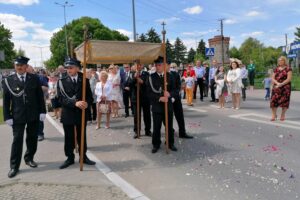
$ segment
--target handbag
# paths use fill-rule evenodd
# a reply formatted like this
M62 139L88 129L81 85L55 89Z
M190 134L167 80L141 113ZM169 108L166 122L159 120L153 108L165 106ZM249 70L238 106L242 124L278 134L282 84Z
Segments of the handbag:
M98 105L98 112L102 113L103 114L104 114L110 113L110 107L109 103L105 100L106 101L100 101ZM102 86L102 93L103 95L104 86Z

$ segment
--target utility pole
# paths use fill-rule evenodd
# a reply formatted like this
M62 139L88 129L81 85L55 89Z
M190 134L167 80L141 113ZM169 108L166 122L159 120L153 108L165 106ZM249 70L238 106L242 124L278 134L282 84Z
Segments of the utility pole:
M224 66L225 59L224 58L224 41L223 26L223 21L226 19L223 18L221 19L219 19L221 28L221 45L222 59L222 66Z
M136 35L137 37L136 32L136 27L135 12L135 0L132 0L132 5L133 19L133 39L135 43L136 41Z
M68 1L65 1L64 4L59 3L55 2L55 4L60 6L63 7L64 11L64 23L65 21L64 30L65 34L66 50L66 56L69 57L69 52L68 39L66 25L66 7L71 7L75 5L73 5L68 3Z
M44 67L43 54L42 50L43 51L42 49L44 48L48 48L50 46L34 46L32 47L39 48L40 49L41 63L41 67Z

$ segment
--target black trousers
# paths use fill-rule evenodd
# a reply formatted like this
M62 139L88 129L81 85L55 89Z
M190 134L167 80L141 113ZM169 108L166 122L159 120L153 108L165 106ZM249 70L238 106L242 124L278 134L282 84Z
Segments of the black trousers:
M69 161L70 160L74 160L75 156L74 154L75 144L74 136L75 136L74 128L76 125L77 135L77 142L79 153L80 153L81 146L80 148L81 140L81 124L68 125L64 124L63 123L63 127L65 135L65 139L64 148L65 154ZM86 133L86 125L85 123L84 134L84 158L86 155L87 148Z
M97 108L96 103L92 103L92 104L88 106L87 117L88 117L88 121L93 121L91 120L95 121L97 118Z
M246 98L246 91L247 83L247 79L242 79L242 82L244 86L242 89L242 99L245 100Z
M200 95L200 100L203 100L204 88L205 84L204 86L204 82L203 78L197 78L197 80L194 91L194 99L196 99L197 88L199 85Z
M35 122L30 122L26 124L13 124L12 128L13 130L13 142L11 147L11 151L10 164L11 169L19 169L21 161L23 146L23 141L25 128L26 126L26 143L27 149L25 154L24 157L25 162L33 160L37 149L38 136L37 134L39 126L39 121L33 121Z
M141 99L140 106L140 112L139 117L140 115L140 122L139 126L141 129L141 111L143 111L143 118L145 129L145 134L149 134L151 130L151 118L150 103L148 101L142 100ZM136 134L137 130L137 103L133 101L131 107L132 105L134 116L134 131Z
M216 100L215 93L215 81L216 80L212 79L211 78L210 83L211 97L212 101L215 101Z
M173 109L174 115L178 125L179 129L179 136L183 136L186 135L185 123L184 118L182 103L180 98L176 98L173 104Z
M161 128L163 123L165 123L165 116L164 112L162 113L158 113L152 112L153 118L153 128L152 143L154 148L159 148L161 144ZM169 132L168 136L169 146L173 146L174 144L174 140L173 121L173 113L174 112L170 111L168 113L168 132Z
M123 91L123 101L125 108L125 114L128 115L129 115L129 100L131 100L131 95L130 91L124 90ZM134 114L134 112L131 104L131 109ZM130 102L133 104L135 103Z

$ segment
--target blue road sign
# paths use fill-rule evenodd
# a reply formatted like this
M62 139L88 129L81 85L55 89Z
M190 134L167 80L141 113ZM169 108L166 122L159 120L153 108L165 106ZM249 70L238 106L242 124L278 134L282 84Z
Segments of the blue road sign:
M290 50L292 51L296 51L300 50L300 42L295 42L290 45Z
M214 56L215 53L214 48L206 48L205 51L206 56L210 57L208 56Z
M290 54L286 56L289 58L296 58L297 56L297 54Z

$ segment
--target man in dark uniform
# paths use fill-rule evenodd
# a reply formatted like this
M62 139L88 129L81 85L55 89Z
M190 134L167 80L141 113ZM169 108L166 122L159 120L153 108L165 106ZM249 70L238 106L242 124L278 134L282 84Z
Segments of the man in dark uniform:
M130 72L130 66L129 64L125 64L124 67L124 71L122 75L121 76L121 84L123 92L123 101L125 108L125 118L129 117L129 101L131 98L130 81L131 81ZM132 108L131 108L132 110L134 109Z
M164 73L163 58L159 57L155 62L157 71L149 76L148 87L148 93L150 101L152 107L153 123L153 129L152 142L153 146L152 153L156 153L159 149L161 144L161 128L162 124L165 120L165 102L169 103L168 104L168 126L169 134L168 132L169 145L169 149L173 151L177 151L177 149L174 145L173 117L173 110L172 101L174 101L174 83L170 74L171 73L167 73L167 91L164 91L164 78L165 74Z
M13 127L13 141L11 150L10 167L11 169L8 174L9 179L16 176L19 170L22 155L24 131L26 126L26 142L27 150L24 156L25 164L33 168L37 167L37 163L34 162L34 158L37 148L38 137L37 133L39 125L39 121L44 121L46 116L46 111L44 97L39 78L35 75L26 72L28 65L29 58L21 56L15 59L15 66L16 74L10 76L3 80L2 84L4 89L3 98L3 111L5 123Z
M151 136L151 120L150 103L149 98L147 94L147 88L146 84L148 80L149 76L148 72L143 70L141 71L141 65L137 65L135 66L136 70L131 72L131 80L130 87L132 92L131 95L132 104L134 116L134 133L135 131L134 139L138 138L137 131L137 83L138 81L140 85L139 100L140 98L139 107L140 107L139 112L140 110L139 117L140 115L139 123L140 121L139 127L141 130L141 110L143 110L143 117L145 129L145 135L147 136ZM139 72L138 74L137 72L138 70ZM139 77L138 76L139 73Z
M178 124L179 130L179 137L182 138L189 139L191 139L194 138L186 133L184 117L182 104L181 99L180 91L181 89L181 79L179 74L177 71L177 67L175 63L172 63L171 66L169 61L168 64L168 68L170 69L170 73L173 77L175 89L174 95L175 102L174 100L173 105L174 115Z
M86 117L84 125L84 152L83 163L90 165L95 165L95 162L91 161L86 155L87 147L86 133L87 111L88 104L93 104L93 98L88 79L87 78L86 85L86 101L82 101L82 90L83 74L79 72L80 64L78 60L72 58L68 58L65 62L65 66L67 70L68 75L59 80L58 85L58 97L62 107L61 122L63 123L63 127L65 135L65 140L64 147L65 155L67 156L67 160L60 166L60 170L68 167L74 163L75 156L73 152L75 148L75 127L77 134L77 143L79 147L79 151L80 153L81 135L81 124L82 110L85 110L86 114Z

